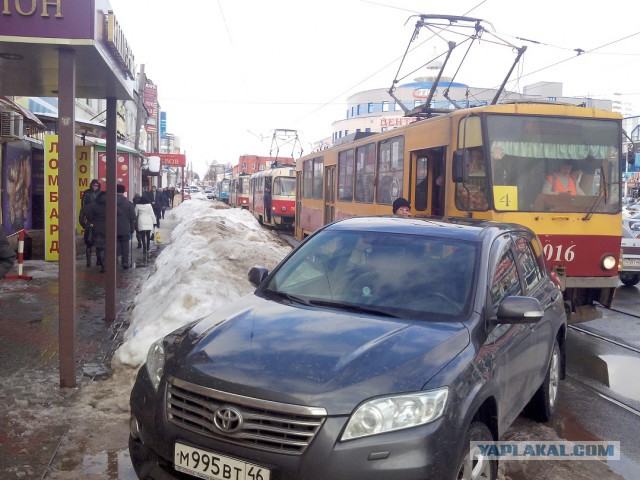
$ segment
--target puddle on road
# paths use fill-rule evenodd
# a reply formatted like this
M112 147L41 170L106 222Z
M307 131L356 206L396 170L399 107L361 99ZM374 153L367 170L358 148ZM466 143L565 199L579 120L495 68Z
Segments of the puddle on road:
M52 478L67 478L65 474L73 472L84 478L111 480L137 480L138 478L131 463L128 449L122 450L101 452L93 454L85 454L82 459L80 465L75 461L63 460L48 477Z
M629 399L640 400L640 382L637 381L637 372L640 371L640 358L623 355L611 354L603 354L599 355L585 355L575 359L580 362L578 370L580 374L593 380L608 388L613 392Z
M600 355L600 359L605 362L607 369L607 378L608 382L607 386L614 391L628 398L636 400L640 398L640 382L637 381L637 372L640 371L640 358L636 358L622 355Z

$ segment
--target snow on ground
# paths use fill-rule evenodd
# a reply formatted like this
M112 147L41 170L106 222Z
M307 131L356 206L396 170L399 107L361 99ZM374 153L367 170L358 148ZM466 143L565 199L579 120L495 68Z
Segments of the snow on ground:
M252 266L261 265L272 269L291 249L273 232L262 228L248 210L232 209L219 202L212 202L196 194L192 200L183 203L169 214L179 222L172 233L169 245L165 247L155 262L156 271L146 282L136 300L130 327L125 335L125 342L114 356L113 367L124 366L138 367L144 363L149 346L157 339L186 324L209 314L220 307L253 291L254 287L247 281L247 273Z

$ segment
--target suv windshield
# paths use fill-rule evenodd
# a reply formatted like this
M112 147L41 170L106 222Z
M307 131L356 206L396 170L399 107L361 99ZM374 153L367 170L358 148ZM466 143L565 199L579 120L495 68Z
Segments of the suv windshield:
M470 304L472 287L475 283L476 245L469 242L406 234L361 231L353 232L325 230L309 239L281 266L261 290L265 294L276 294L281 299L349 310L361 307L387 315L426 320L463 315Z

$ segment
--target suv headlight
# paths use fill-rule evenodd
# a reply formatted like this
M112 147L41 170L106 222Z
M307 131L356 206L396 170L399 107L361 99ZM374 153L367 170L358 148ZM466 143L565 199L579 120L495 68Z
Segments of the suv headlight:
M358 407L356 411L352 414L342 435L341 440L347 440L413 427L431 422L441 417L444 411L448 395L448 388L443 388L437 390L377 398L366 402Z
M163 339L159 339L151 345L147 357L146 364L146 369L155 391L157 392L163 372L165 361L165 352L163 343Z

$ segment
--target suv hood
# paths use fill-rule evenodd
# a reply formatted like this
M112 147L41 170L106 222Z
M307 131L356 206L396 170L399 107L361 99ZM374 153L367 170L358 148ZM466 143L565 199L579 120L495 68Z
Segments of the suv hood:
M468 331L460 322L423 322L347 313L331 309L284 304L250 295L198 322L185 336L180 334L168 348L165 374L204 386L247 396L281 402L323 407L333 414L348 413L364 399L389 393L417 391L466 347L470 341Z

